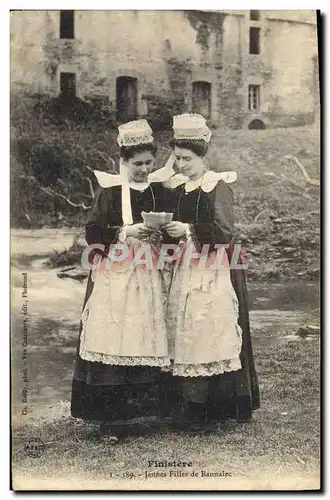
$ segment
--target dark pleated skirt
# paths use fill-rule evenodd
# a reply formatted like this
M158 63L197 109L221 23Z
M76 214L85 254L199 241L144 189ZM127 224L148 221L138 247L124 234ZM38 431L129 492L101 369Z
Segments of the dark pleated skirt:
M146 419L150 418L162 421L167 418L179 416L182 408L183 400L181 377L174 377L158 368L150 367L129 367L105 365L99 362L91 362L82 360L79 355L80 335L79 337L72 388L71 409L72 416L90 421L121 423L128 423L137 419ZM239 322L243 335L243 342L241 354L242 370L208 377L208 390L205 417L206 422L224 421L228 419L235 419L240 422L249 421L252 417L252 411L259 408L260 404L258 381L254 363L250 330L245 274L243 269L231 269L231 278L239 303ZM84 306L92 292L93 283L89 275L86 291Z

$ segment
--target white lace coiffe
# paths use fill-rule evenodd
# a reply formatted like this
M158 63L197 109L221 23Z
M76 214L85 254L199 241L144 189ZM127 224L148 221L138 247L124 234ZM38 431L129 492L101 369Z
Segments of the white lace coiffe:
M174 139L181 140L203 140L207 143L209 143L211 139L212 133L207 124L205 118L201 115L194 113L184 113L184 114L173 116L173 123Z
M125 146L129 147L130 146L136 146L142 144L148 144L153 142L153 137L149 135L141 135L143 136L129 137L118 137L117 141L120 147Z
M209 143L212 135L211 130L207 129L209 130L204 131L203 133L192 136L190 136L182 132L174 134L174 139L181 140L203 140L207 143Z

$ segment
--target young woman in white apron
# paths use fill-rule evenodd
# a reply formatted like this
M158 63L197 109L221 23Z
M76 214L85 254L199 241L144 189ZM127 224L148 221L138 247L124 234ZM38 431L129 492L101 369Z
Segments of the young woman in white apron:
M185 114L173 118L174 139L172 145L177 174L171 180L174 196L170 210L174 212L173 221L167 224L164 229L173 242L181 246L181 257L173 266L173 277L168 301L167 318L169 342L169 355L171 359L172 387L169 391L169 395L177 393L181 408L180 418L189 426L204 427L208 423L234 418L241 422L251 420L252 410L259 407L259 391L252 353L244 270L231 268L230 264L234 243L233 239L234 229L233 196L229 184L237 178L234 172L215 172L209 169L205 160L212 133L201 115ZM203 257L189 259L189 255L193 255L202 252ZM241 262L239 257L236 264Z
M100 185L86 225L86 236L87 244L101 247L101 255L96 253L93 268L89 277L83 310L73 383L71 411L74 417L97 422L112 435L134 432L136 422L160 420L166 410L165 393L166 389L164 381L167 375L161 369L170 365L165 324L166 288L162 272L153 267L132 264L132 260L137 257L142 246L152 237L151 230L143 224L142 212L163 212L167 203L167 191L154 175L148 177L154 165L156 149L151 129L145 120L139 120L119 126L118 142L121 154L120 175L115 175L94 171ZM111 257L114 245L122 245L128 257L119 261ZM152 261L156 263L159 247L151 244Z

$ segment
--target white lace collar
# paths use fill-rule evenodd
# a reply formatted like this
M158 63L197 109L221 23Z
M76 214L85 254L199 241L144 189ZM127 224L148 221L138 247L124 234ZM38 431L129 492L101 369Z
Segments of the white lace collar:
M200 187L204 192L208 192L212 191L220 180L222 180L226 183L234 183L237 179L237 173L233 171L223 172L216 172L209 170L200 178L192 181L188 178L182 174L178 174L174 176L170 179L170 187L174 188L180 185L185 184L185 191L190 192Z
M195 190L200 187L202 187L205 173L203 176L198 179L192 180L188 179L185 183L184 186L186 192L190 192Z
M111 174L102 171L94 170L94 174L96 177L100 186L104 188L107 188L120 185L127 183L127 177L123 175L119 174ZM147 181L142 183L133 182L129 182L129 187L135 190L143 191L153 182L162 182L168 179L169 175L165 176L164 174L162 177L162 173L158 176L156 171L149 175Z
M192 191L200 186L204 192L208 192L212 191L218 182L222 180L226 183L234 183L237 179L237 173L233 171L221 172L216 172L209 170L199 179L195 181L190 181L189 178L181 174L176 174L169 179L168 185L172 189L180 185L185 184L186 193ZM106 188L124 184L126 179L122 175L110 174L102 171L94 170L94 173L101 187ZM162 171L166 169L160 169L160 175L157 171L149 175L148 181L144 183L129 183L129 187L136 190L143 191L153 182L165 181L168 177L168 173L162 177Z
M94 173L101 187L106 188L121 185L125 182L127 178L125 178L119 174L111 174L101 171L94 170ZM150 183L149 181L140 183L132 181L133 182L129 182L129 187L134 190L143 191L149 187Z

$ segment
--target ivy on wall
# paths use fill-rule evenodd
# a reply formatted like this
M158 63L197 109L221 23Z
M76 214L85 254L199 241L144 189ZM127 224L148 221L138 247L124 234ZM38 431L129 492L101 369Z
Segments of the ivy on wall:
M224 21L226 14L213 12L207 12L190 10L188 11L184 11L184 14L190 24L196 32L196 43L202 47L203 51L208 51L210 46L210 36L213 31L216 35L216 45L219 46L222 44L224 26L223 28Z

